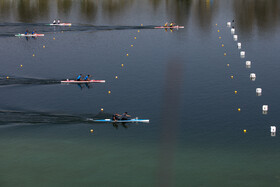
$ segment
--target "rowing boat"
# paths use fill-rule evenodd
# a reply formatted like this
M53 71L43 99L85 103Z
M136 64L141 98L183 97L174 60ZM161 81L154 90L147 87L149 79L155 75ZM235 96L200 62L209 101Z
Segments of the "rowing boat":
M71 26L73 24L71 23L65 23L55 24L51 23L53 24L48 24L46 25L55 26Z
M179 25L175 26L163 26L153 27L156 29L180 29L184 28L184 26L180 26Z
M21 37L35 37L44 36L44 34L18 34L14 36Z
M63 83L74 83L78 84L85 83L105 83L105 80L92 80L84 81L70 80L66 79L68 80L62 81L60 82Z
M119 120L115 121L111 119L105 119L95 120L91 120L94 122L111 123L149 123L149 119L139 119L135 118L137 119L122 120Z

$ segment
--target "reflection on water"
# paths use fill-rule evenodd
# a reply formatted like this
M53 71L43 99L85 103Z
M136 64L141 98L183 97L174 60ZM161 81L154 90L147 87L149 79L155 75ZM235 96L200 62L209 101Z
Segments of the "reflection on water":
M236 23L241 30L242 31L248 33L252 32L254 24L255 25L256 24L259 30L262 31L274 29L277 24L279 24L279 15L280 1L278 0L268 0L270 1L265 0L245 1L240 0L236 0L234 1L233 2L233 7L235 14Z
M175 23L181 24L186 23L189 17L191 5L192 5L192 0L178 0L174 1L167 1L167 11L169 15L169 17L171 17L177 22Z
M81 0L81 12L83 16L84 17L88 20L92 21L93 20L94 20L97 14L97 6L96 1L88 0Z
M71 12L77 14L89 21L95 21L98 14L99 15L110 20L114 20L114 18L123 14L127 10L135 8L138 2L134 0L105 0L101 1L95 0L83 0L79 1L67 0L58 0L54 1L48 0L20 0L16 1L6 0L0 0L0 14L3 19L12 17L15 21L30 22L48 17L53 10L57 9L59 16L64 15L68 16ZM147 1L140 2L147 6L152 6L155 12L159 11L159 7L166 7L166 12L169 20L165 21L174 21L180 24L185 24L190 16L189 15L192 9L195 16L194 20L201 28L208 28L212 23L212 19L219 9L224 7L220 5L222 1L220 0L199 0L195 1L191 0L150 0ZM241 30L247 32L251 32L255 23L260 30L268 30L274 28L278 24L280 3L279 0L257 0L253 1L233 0L228 3L232 3L235 16L236 23ZM101 10L101 15L96 13Z
M68 15L70 12L72 5L72 0L57 0L57 7L59 11L59 13L61 12L66 15Z
M214 14L217 10L218 9L219 1L201 0L199 0L195 2L194 8L195 14L195 18L197 22L197 23L200 27L204 29L209 28L212 24L213 26L212 21Z

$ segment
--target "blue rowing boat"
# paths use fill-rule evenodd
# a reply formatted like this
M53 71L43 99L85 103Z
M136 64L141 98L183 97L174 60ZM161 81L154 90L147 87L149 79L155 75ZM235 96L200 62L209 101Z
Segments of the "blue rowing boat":
M115 121L111 119L105 119L95 120L91 120L94 122L111 123L149 123L149 119L139 119L135 118L137 119L122 120L119 120Z

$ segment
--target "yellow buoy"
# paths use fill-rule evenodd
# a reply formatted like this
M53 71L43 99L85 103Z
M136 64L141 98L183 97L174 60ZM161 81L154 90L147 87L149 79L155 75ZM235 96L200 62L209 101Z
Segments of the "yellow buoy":
M133 47L133 45L130 46Z
M103 108L101 108L101 111L103 111Z
M136 37L133 38L136 39Z
M218 25L217 23L216 26Z
M45 45L43 45L43 48L45 48Z
M218 38L221 39L221 37Z
M129 54L126 54L126 56L129 56Z
M235 76L231 76L231 79L235 78L233 77Z
M235 91L235 94L237 94L237 91Z
M141 30L138 30L138 34L140 31Z
M20 65L20 67L23 67L23 65Z
M36 54L33 54L33 58L35 55Z
M111 91L108 91L108 94L111 94Z
M224 44L222 44L222 47L224 47Z
M122 68L124 65L125 64L121 64Z
M239 107L238 109L239 113L241 110Z
M92 129L89 131L92 133L95 131Z
M116 79L118 79L118 76L115 76Z
M226 56L226 53L224 53L224 56Z
M5 77L8 79L9 79L9 76Z
M52 39L55 40L55 37Z
M229 67L229 64L226 65Z
M216 32L221 32L219 30Z
M244 129L244 133L248 132L246 131L248 130Z

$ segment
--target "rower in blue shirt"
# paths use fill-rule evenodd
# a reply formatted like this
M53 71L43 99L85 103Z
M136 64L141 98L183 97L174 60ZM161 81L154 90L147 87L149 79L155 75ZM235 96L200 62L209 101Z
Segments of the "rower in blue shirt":
M81 74L77 77L77 81L81 81L82 77L82 74Z
M90 79L89 80L90 75L87 75L84 79L85 81L89 81Z
M28 32L30 31L26 30L25 35L28 35Z
M36 31L34 29L32 32L32 35L36 34Z

